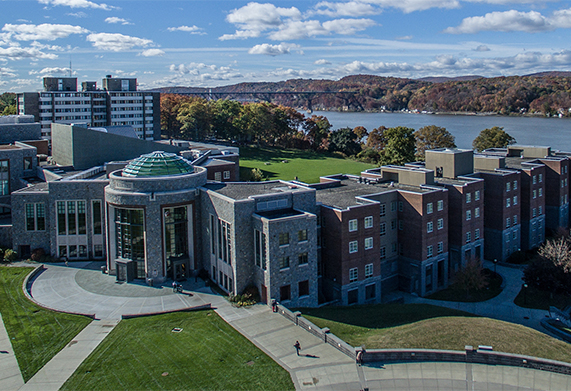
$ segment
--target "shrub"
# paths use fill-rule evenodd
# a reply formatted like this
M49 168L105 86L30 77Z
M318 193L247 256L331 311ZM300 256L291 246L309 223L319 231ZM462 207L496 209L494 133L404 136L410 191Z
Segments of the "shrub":
M17 260L18 258L17 254L14 250L10 249L7 249L4 253L4 260L9 262L13 262Z
M38 248L34 250L33 250L31 254L31 260L34 261L38 262L42 261L43 258L45 258L45 250L42 248Z

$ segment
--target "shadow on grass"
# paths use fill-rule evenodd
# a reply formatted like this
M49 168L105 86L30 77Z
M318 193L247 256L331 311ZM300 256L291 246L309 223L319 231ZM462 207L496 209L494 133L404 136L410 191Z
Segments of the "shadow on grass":
M477 316L466 312L425 304L378 304L374 305L368 305L341 307L303 308L294 309L299 311L303 314L318 318L324 321L332 321L360 327L371 328L385 328L398 326L433 318L454 316L477 317ZM319 324L317 325L321 327L326 327Z
M533 309L548 310L551 305L559 309L562 309L571 304L571 297L565 294L560 294L539 290L533 287L523 288L523 286L514 301L515 304L520 307Z
M266 147L240 147L240 154L242 159L250 159L273 163L280 163L284 160L302 159L321 160L328 158L340 158L339 156L325 152L316 152L307 150L285 149Z
M489 300L499 295L502 291L502 284L503 280L501 276L488 269L483 269L482 273L486 278L488 284L485 288L477 290L472 290L467 293L465 289L459 289L453 285L428 296L425 298L436 300L459 302L481 302Z

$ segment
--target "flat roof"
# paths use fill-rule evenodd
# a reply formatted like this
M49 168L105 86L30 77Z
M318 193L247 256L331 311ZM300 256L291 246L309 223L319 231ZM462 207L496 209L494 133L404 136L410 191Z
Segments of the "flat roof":
M270 219L278 219L286 217L289 217L303 215L306 213L292 209L279 209L281 210L264 211L260 212L256 212L256 214L265 218Z
M214 183L210 182L203 186L204 188L236 200L243 200L253 196L276 194L287 192L307 191L308 188L296 185L292 183L283 181L268 181L264 182L236 182Z
M361 197L366 198L367 196L399 190L403 190L420 193L425 193L436 190L433 188L408 185L403 185L396 182L387 181L379 183L370 182L367 184L363 182L359 184L358 177L345 177L339 180L338 186L331 185L331 187L319 188L317 190L316 197L317 201L325 205L340 209L346 209L349 207L363 204L363 200L357 200L357 197Z
M462 178L445 178L439 177L434 179L436 184L440 184L458 186L463 186L469 183L472 183L481 181L483 179L477 178L471 178L460 176Z

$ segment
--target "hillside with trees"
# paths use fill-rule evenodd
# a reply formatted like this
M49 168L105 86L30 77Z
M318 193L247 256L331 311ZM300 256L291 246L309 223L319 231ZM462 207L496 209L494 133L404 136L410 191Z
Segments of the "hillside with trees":
M472 114L477 113L513 115L571 116L571 73L559 72L547 72L533 75L487 78L475 76L469 76L457 78L428 78L419 80L369 75L359 75L347 76L337 81L329 80L297 79L271 83L267 82L257 83L251 82L213 88L171 87L154 90L166 93L201 93L205 97L212 93L218 99L225 98L224 93L237 93L254 92L252 95L242 95L244 101L265 101L297 109L307 109L311 98L311 108L321 110L374 111L395 111L406 110L424 112L448 112ZM302 94L308 91L324 93L314 95ZM281 96L276 92L289 92Z

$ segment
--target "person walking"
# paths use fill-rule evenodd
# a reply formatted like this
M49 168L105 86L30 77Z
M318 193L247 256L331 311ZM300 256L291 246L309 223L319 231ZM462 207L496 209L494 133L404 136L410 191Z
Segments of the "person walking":
M295 342L294 347L295 347L297 356L301 355L299 353L300 349L301 351L301 346L299 342L299 341L295 340L297 341Z

